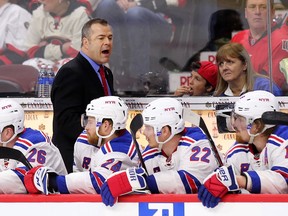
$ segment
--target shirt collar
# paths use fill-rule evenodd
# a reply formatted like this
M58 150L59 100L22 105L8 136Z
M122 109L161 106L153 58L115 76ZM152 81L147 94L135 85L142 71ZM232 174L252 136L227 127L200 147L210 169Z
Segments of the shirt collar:
M234 95L229 85L228 86L224 93L226 96L234 96ZM240 95L241 95L247 91L246 85L244 85L241 91Z
M88 56L83 52L81 50L80 53L91 65L96 72L98 72L100 67L101 66L94 61Z

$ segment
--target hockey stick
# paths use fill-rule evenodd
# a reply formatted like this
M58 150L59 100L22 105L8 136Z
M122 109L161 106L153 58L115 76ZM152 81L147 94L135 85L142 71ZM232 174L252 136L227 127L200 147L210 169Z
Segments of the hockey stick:
M277 111L268 111L263 113L261 119L262 117L263 122L266 124L285 125L288 125L288 114L286 113L281 112Z
M25 156L24 156L22 152L16 149L5 147L0 147L0 158L3 159L11 159L16 160L22 163L30 170L32 167L32 166Z
M220 156L216 146L213 140L205 123L202 117L199 115L188 109L184 109L183 115L183 119L194 125L199 127L203 130L206 135L209 142L215 158L216 158L217 161L219 166L223 166L223 162Z
M140 149L139 144L137 141L136 136L137 131L143 126L143 118L141 114L137 114L132 120L130 124L130 130L132 135L133 141L135 145L139 160L140 160L141 165L148 174L147 169L143 159L142 154Z

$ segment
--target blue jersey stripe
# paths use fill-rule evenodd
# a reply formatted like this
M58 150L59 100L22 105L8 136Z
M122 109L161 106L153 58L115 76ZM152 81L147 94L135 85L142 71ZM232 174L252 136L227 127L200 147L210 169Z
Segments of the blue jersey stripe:
M82 143L85 144L92 145L87 141L89 140L85 139L78 138L76 142Z
M185 188L186 193L189 194L196 193L196 191L193 192L193 187L194 186L196 186L196 188L194 188L194 190L198 190L198 189L201 185L200 181L192 175L184 170L179 170L178 173L182 181ZM195 184L195 185L191 185L188 181L187 177L191 179L192 179Z
M146 177L146 181L149 189L151 192L151 193L158 194L159 192L159 191L156 180L154 176L155 175L150 175Z
M249 171L247 172L251 178L252 182L252 187L250 192L253 193L259 194L261 191L261 183L260 178L256 171Z
M100 194L100 190L103 183L104 183L105 179L102 175L97 172L93 172L92 174L91 172L89 173L90 177L93 187L97 193L98 194ZM101 182L97 181L96 177L100 178L97 180L101 180L99 181Z
M16 143L15 146L17 146L23 149L27 150L28 148L28 146L18 143Z
M61 176L57 176L56 179L57 184L58 188L58 191L62 194L70 194L70 193L67 186L66 181L66 180L65 176L59 175Z
M186 142L181 142L177 145L180 146L185 146L189 147L191 144Z
M271 144L277 146L278 147L282 145L280 144L279 143L272 140L269 140L267 144Z
M226 157L227 159L231 157L235 154L243 152L246 153L250 152L249 151L249 149L239 149L235 150L229 153Z
M158 156L162 154L159 152L155 153L151 155L147 155L144 159L143 157L144 162L148 160Z

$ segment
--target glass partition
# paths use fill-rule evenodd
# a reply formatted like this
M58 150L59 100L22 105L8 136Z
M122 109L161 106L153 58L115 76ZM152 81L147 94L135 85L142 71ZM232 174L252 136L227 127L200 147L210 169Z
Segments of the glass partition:
M242 44L249 56L253 68L257 74L261 74L266 77L250 75L249 62L241 50L241 54L245 57L242 61L242 72L247 75L244 83L228 81L235 78L224 78L224 90L217 96L228 95L238 96L243 92L255 89L261 89L268 90L278 95L284 96L288 94L288 40L287 1L283 0L174 0L127 0L130 6L125 9L113 0L89 0L90 5L86 3L87 9L91 9L91 16L105 18L113 28L113 51L108 65L114 74L114 86L116 94L124 97L167 96L214 96L215 87L219 89L219 77L223 77L220 72L231 70L234 74L234 69L228 65L234 55L224 53L217 63L216 57L219 49L229 42L236 42ZM47 59L47 62L38 59L38 63L25 62L37 68L42 64L53 64L55 75L61 66L71 58ZM22 7L29 7L31 12L41 5L40 2L15 0ZM216 64L219 70L218 79L212 70L206 71L205 65L200 63L206 61ZM238 84L238 92L234 92L234 84ZM183 87L179 90L180 85L188 88ZM105 1L106 7L102 6ZM200 93L195 93L199 89Z

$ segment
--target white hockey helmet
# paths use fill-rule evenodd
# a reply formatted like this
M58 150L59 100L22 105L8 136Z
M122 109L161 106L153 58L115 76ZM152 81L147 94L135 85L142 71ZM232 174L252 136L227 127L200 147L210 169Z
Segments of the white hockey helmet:
M4 142L1 140L0 142L4 145L6 144L16 137L19 133L23 132L24 128L24 111L21 105L15 101L11 99L2 99L4 100L0 100L0 133L2 133L3 129L9 125L13 125L14 127L14 134L9 140Z
M147 105L144 109L142 113L143 119L144 124L147 125L151 126L154 128L155 138L157 142L157 143L162 144L166 143L170 140L171 140L174 135L179 133L183 131L185 126L185 122L183 119L183 108L180 102L177 100L173 98L161 98L153 101ZM169 138L163 142L159 142L158 138L161 134L161 130L164 126L168 126L167 125L171 127L171 134Z
M95 117L96 123L96 133L99 137L104 138L106 138L110 136L117 130L125 129L126 127L126 123L128 116L128 108L127 106L121 98L116 96L104 96L106 97L101 97L97 99L92 100L87 106L86 111L86 116ZM103 119L111 119L113 123L113 129L110 134L106 136L102 136L98 134L99 127L101 126Z
M279 106L278 101L275 96L271 93L267 91L259 90L255 90L257 91L253 91L246 93L240 97L238 101L235 102L234 110L233 112L237 114L246 118L246 122L249 135L251 135L249 131L250 128L255 119L261 119L262 114L267 111L279 111ZM271 125L265 124L265 126L262 132L263 132L267 129L272 127L276 125Z

